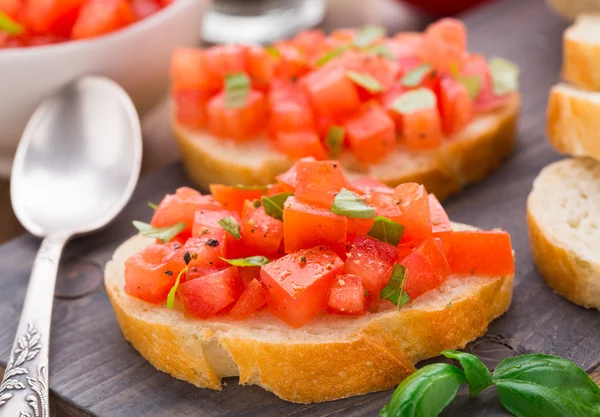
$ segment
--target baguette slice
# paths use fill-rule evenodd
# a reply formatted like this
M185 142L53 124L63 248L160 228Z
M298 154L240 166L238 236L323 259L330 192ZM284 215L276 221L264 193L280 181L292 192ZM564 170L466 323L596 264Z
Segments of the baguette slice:
M508 309L512 298L513 277L452 276L439 288L425 294L398 310L392 303L384 302L381 311L354 318L323 314L301 329L293 329L264 310L243 321L234 321L226 317L203 320L185 318L179 305L173 310L147 303L124 293L124 260L153 241L138 235L123 243L115 252L105 271L105 285L125 338L156 368L202 388L220 390L222 377L239 376L239 383L258 385L288 401L300 403L323 402L392 388L415 370L414 364L423 359L437 356L442 350L464 347L468 342L485 333L489 323Z
M548 285L558 293L574 303L587 307L600 308L600 254L597 249L600 238L600 163L590 158L569 158L551 164L544 168L535 180L527 204L527 214L532 254L540 273Z
M558 152L578 156L587 156L600 160L600 111L600 92L587 92L560 82L551 89L548 106L547 123L547 130L549 141Z
M600 0L546 0L551 9L566 19L571 21L575 19L580 15L584 13L596 12L600 12Z
M423 184L428 191L443 199L458 191L467 184L481 180L497 167L512 151L516 142L516 123L520 105L520 96L514 93L503 108L478 116L469 126L439 148L425 151L409 151L399 148L378 164L366 166L359 163L348 150L339 158L350 180L365 174L394 187L403 182L417 182ZM205 131L192 130L178 124L173 120L174 132L178 142L184 167L190 177L199 187L206 188L210 183L229 184L267 184L275 182L275 176L290 168L295 161L271 147L266 138L260 138L244 143L237 143L216 138Z
M577 17L575 23L564 31L563 38L563 60L562 75L565 80L581 88L596 91L600 91L600 14L582 14Z

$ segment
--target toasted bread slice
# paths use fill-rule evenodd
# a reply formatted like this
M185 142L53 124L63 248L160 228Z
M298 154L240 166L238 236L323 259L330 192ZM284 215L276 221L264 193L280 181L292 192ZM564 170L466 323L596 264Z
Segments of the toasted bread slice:
M458 191L465 185L483 179L511 153L516 143L516 123L520 105L520 97L516 92L502 108L477 117L468 127L447 141L439 148L423 151L411 151L399 148L378 164L367 166L360 164L348 150L342 154L340 160L350 179L364 175L372 177L392 186L405 182L417 182L425 185L427 190L442 199ZM187 129L173 121L174 132L178 142L184 167L194 182L202 188L212 183L235 184L267 184L275 182L275 176L290 168L295 161L270 146L267 138L260 138L244 143L237 143L216 138L205 131Z
M600 236L600 163L588 158L569 158L550 164L542 170L534 182L527 204L527 214L531 247L533 258L543 278L555 291L569 300L585 307L600 308L600 255L598 251Z
M561 83L554 86L551 90L548 104L547 127L548 139L555 149L559 152L576 156L589 156L600 160L600 117L600 92L589 92Z
M423 359L436 356L445 349L459 348L484 333L489 323L508 309L512 298L513 277L451 276L442 286L423 295L404 306L400 311L390 302L383 302L381 311L354 318L323 314L304 327L295 330L264 310L243 321L233 321L227 317L199 320L184 317L180 305L172 310L145 302L124 293L124 260L154 240L137 235L124 243L116 250L105 271L105 285L125 338L156 368L202 388L221 389L221 377L238 376L240 383L258 385L291 402L306 403L327 401L392 388L415 370L414 364Z
M596 0L547 0L548 5L558 14L565 18L565 19L572 20L576 19L581 14L593 12L600 12L600 1Z
M563 35L563 60L562 75L565 80L581 88L596 91L600 91L600 14L582 14L577 17L575 23L566 30Z

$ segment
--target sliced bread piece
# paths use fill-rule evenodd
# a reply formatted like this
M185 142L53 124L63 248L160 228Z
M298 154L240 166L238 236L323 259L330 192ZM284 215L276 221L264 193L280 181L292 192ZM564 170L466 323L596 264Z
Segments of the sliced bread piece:
M583 13L600 12L600 0L547 0L548 5L558 14L569 20L573 20Z
M424 151L409 151L400 147L378 164L366 166L361 164L347 150L339 158L349 178L367 175L392 186L405 182L417 182L423 184L428 191L443 199L458 191L467 184L481 180L497 167L513 151L516 141L516 127L521 98L515 92L503 108L476 117L470 125L438 148ZM193 130L180 125L173 120L173 127L179 146L184 167L191 178L198 186L206 188L210 183L234 184L268 184L275 181L275 176L290 168L295 161L271 147L267 138L260 138L244 143L238 143L217 138L205 131Z
M173 311L163 306L152 305L124 293L124 260L154 240L137 235L123 243L116 251L105 270L105 285L125 338L156 368L202 388L221 390L221 377L239 376L240 383L258 385L291 402L306 403L327 401L392 388L415 370L414 364L423 359L436 356L443 350L464 347L468 342L485 333L489 323L508 309L512 298L513 277L451 276L442 286L423 295L404 306L400 311L390 302L383 302L381 311L354 318L323 314L304 327L295 330L264 310L243 321L234 321L226 317L201 320L186 318L178 305ZM455 229L468 226L454 225Z
M600 240L600 162L587 158L569 158L551 164L544 168L535 180L527 204L527 214L531 247L533 258L544 280L558 293L573 302L586 307L600 308L600 254L598 247Z
M564 31L563 38L563 60L562 75L565 80L581 88L596 91L600 91L600 14L582 14L576 17L575 23Z
M558 152L577 156L588 156L600 160L600 92L588 92L560 82L551 89L548 105L547 120L547 132L549 141Z

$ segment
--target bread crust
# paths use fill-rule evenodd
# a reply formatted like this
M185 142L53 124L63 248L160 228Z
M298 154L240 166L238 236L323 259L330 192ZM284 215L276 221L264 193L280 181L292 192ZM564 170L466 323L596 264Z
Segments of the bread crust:
M581 88L596 91L600 91L600 73L598 61L600 63L600 44L596 40L597 35L591 34L589 42L585 36L580 34L580 30L579 25L600 24L600 16L589 15L579 16L574 25L566 29L563 36L563 54L562 75L563 79Z
M364 175L372 177L394 187L403 182L417 182L423 184L428 191L443 199L457 192L466 185L483 179L499 166L501 162L511 154L516 144L517 118L520 106L520 96L514 92L503 108L479 116L463 131L444 143L440 148L426 151L410 151L398 149L377 165L363 166L346 150L339 159L348 176L352 178ZM210 137L207 133L188 129L178 124L173 120L172 124L179 147L184 168L192 180L199 186L205 188L211 183L236 184L267 184L275 182L275 176L291 167L295 161L271 148L267 139L257 139L247 143L239 144Z
M202 388L221 389L221 377L238 376L240 384L256 384L288 401L300 403L323 402L392 388L415 370L414 364L423 359L436 356L443 350L463 347L471 340L485 333L489 322L508 310L512 296L513 276L495 277L451 277L440 288L427 293L398 310L390 303L379 312L356 318L322 315L301 329L293 329L266 312L261 312L249 319L239 322L223 317L207 320L185 318L180 309L170 310L141 301L124 293L124 259L151 241L136 235L121 245L105 269L105 283L108 294L125 338L156 368Z

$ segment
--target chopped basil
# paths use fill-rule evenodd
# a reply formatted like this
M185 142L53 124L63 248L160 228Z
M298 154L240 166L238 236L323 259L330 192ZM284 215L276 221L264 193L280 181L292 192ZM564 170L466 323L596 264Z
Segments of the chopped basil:
M436 107L437 100L435 94L430 89L424 88L419 88L404 93L394 100L391 105L391 109L402 114L409 114Z
M391 277L385 287L381 290L380 297L391 301L400 308L405 304L411 300L404 288L405 281L407 274L407 269L401 265L395 264L392 271Z
M425 63L413 69L403 76L400 81L401 85L408 87L416 87L422 83L424 77L431 71L432 67L429 63Z
M9 35L14 36L22 34L25 30L24 26L15 21L6 14L0 11L0 32L5 32Z
M265 52L271 56L275 58L279 58L280 57L280 53L279 52L275 47L271 46L267 46L265 47L264 48Z
M227 109L231 109L243 107L247 102L250 90L250 78L244 73L237 73L233 74L225 75L225 106Z
M519 70L518 66L505 59L497 57L492 57L489 62L489 68L492 80L493 91L495 95L502 95L518 90L518 80Z
M269 196L263 196L262 201L265 212L270 216L276 219L283 221L283 208L285 201L294 194L285 192Z
M348 50L351 47L348 45L345 45L338 47L331 50L326 53L318 59L315 63L316 66L319 67L323 66L331 60L339 56Z
M384 89L377 79L366 73L361 73L353 71L347 71L346 75L356 84L364 88L371 93L376 93L380 92Z
M156 210L158 207L158 205L152 202L148 201L147 203L148 207L149 207L154 210Z
M399 244L405 229L404 226L384 216L375 217L373 225L369 231L368 235L377 239L395 246Z
M367 53L383 57L392 60L396 60L397 58L389 49L385 44L380 44L367 48L366 51Z
M179 273L173 286L169 292L167 299L167 308L171 309L174 308L175 295L177 291L178 287L180 283L181 276L188 271L188 267L186 265Z
M475 99L479 94L481 90L482 81L480 76L476 75L462 75L460 74L455 77L460 83L464 85L468 92L471 99Z
M369 46L376 40L381 37L385 36L386 32L384 27L376 25L367 25L362 27L356 35L353 41L353 45L359 48L365 48Z
M375 208L369 206L359 197L350 191L344 188L342 188L340 192L336 195L332 206L330 210L333 213L347 217L354 218L362 218L360 219L372 218L376 216Z
M263 256L252 256L250 257L234 259L226 259L221 257L222 260L234 266L244 267L251 266L261 266L266 264L270 262L270 260Z
M233 188L241 190L261 190L265 191L268 187L269 186L263 185L254 185L236 184L238 185L233 185Z
M168 242L187 227L184 222L179 222L169 226L161 228L157 228L146 223L138 221L133 221L133 224L140 233L145 236L158 239L163 242Z
M237 240L241 239L240 228L240 226L236 220L236 219L231 216L228 216L218 221L219 225L235 238Z
M329 150L330 156L332 158L337 158L341 153L343 148L345 131L343 127L332 125L329 129L327 135L325 139L325 144Z

